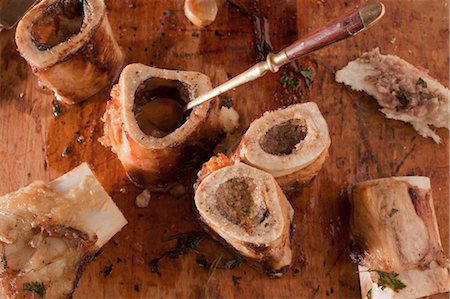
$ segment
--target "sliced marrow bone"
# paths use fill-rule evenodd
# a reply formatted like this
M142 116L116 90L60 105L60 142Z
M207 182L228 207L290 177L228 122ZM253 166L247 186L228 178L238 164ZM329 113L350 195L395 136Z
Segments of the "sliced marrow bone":
M106 111L103 117L104 124L104 137L100 140L104 146L111 146L112 151L117 154L129 177L136 185L145 187L153 191L166 190L180 178L189 172L205 158L211 154L223 130L219 122L219 104L216 99L195 108L185 118L179 127L173 131L167 132L157 126L146 116L151 114L146 109L146 103L161 98L168 98L179 101L183 105L211 88L211 84L207 76L200 73L159 69L140 64L131 64L126 67L121 74L119 82L113 89L111 93L112 99L108 102Z
M292 257L291 244L291 225L293 218L293 210L274 178L267 173L239 162L233 164L223 154L218 157L214 158L204 166L199 175L199 182L196 187L195 202L201 221L208 227L208 231L245 257L262 264L265 271L272 275L282 275L290 265Z
M286 190L297 184L306 184L319 172L328 154L328 149L331 142L326 122L315 103L310 102L302 104L296 104L286 108L266 113L260 118L253 122L243 137L235 152L235 159L272 174L283 189Z
M429 177L392 177L363 182L356 185L353 189L351 202L352 206L351 220L352 258L359 264L361 289L363 298L367 297L367 293L371 290L372 298L418 298L449 291L450 286L449 263L443 252L434 209ZM398 274L397 279L403 283L406 287L395 291L389 288L378 286L380 276L374 272L368 272L369 269Z
M0 197L0 251L2 263L0 265L0 276L3 295L8 298L20 298L32 296L36 294L26 290L26 285L39 284L45 292L46 298L67 298L72 296L82 272L98 250L116 234L127 222L118 208L94 176L87 164L82 164L68 173L48 184L40 181L35 182L17 191Z
M86 99L113 83L120 71L123 61L123 55L113 35L106 13L105 5L102 0L43 0L26 14L18 24L16 32L16 42L20 53L30 65L41 82L47 87L53 91L58 99L69 104L77 103Z

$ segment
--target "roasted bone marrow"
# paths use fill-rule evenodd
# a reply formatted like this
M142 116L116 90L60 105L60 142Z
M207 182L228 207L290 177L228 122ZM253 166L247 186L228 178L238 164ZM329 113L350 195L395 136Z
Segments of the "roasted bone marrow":
M336 81L348 85L353 89L359 91L364 91L376 99L386 117L411 123L416 131L424 137L430 137L438 143L442 140L429 126L449 128L450 124L449 107L449 90L429 75L427 71L415 67L399 57L392 55L382 55L377 47L353 61L336 73Z
M0 277L2 283L3 295L9 298L39 298L37 294L47 298L70 298L84 269L99 249L119 231L127 222L123 215L92 173L87 164L83 164L49 184L39 181L35 182L17 191L0 197L0 252L1 256Z
M450 286L449 263L443 252L435 214L429 177L391 177L358 183L353 189L351 200L352 207L350 225L351 225L352 257L359 265L359 274L363 299L369 292L373 298L390 298L394 297L413 298L418 298L449 291ZM397 284L392 288L386 287L379 273L387 273L396 276Z
M206 226L208 232L243 256L252 261L258 262L266 273L277 276L281 275L287 271L292 259L291 242L291 226L293 218L293 209L275 179L267 173L239 162L233 163L223 154L206 163L199 175L199 181L195 193L195 204L201 220Z
M285 191L297 185L307 184L320 170L328 155L328 149L331 143L327 124L315 103L311 102L302 104L296 104L283 109L267 112L260 118L253 122L243 137L235 152L235 159L252 166L272 174Z
M43 0L26 14L18 24L16 32L16 42L19 52L31 66L35 74L43 84L54 92L56 97L64 103L71 104L80 102L90 97L114 82L118 75L123 63L123 55L113 35L106 13L105 5L103 0Z
M214 100L196 107L185 117L180 125L174 131L168 131L155 125L151 118L151 111L147 111L146 104L156 99L167 98L178 101L182 105L194 99L199 95L211 89L210 79L202 73L159 69L140 64L129 64L120 75L119 83L115 85L111 93L112 98L108 103L103 119L104 123L104 136L101 140L103 145L110 146L112 151L117 155L132 182L139 186L155 191L167 190L178 179L190 172L212 153L214 147L218 142L223 131L222 127L219 122L219 102Z

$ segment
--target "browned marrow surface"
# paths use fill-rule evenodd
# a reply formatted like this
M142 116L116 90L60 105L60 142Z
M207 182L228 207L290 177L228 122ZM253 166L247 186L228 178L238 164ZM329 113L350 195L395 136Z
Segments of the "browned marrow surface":
M408 298L417 298L448 291L450 286L449 265L448 259L444 256L441 243L434 210L429 177L392 177L359 183L353 188L351 222L352 258L359 264L361 288L363 297L367 296L367 292L372 288L372 298L387 298L401 296ZM407 286L395 292L388 288L382 289L377 287L378 275L373 272L366 272L369 269L398 274L398 279Z
M291 262L292 257L291 244L291 225L293 218L293 210L274 178L269 174L241 163L232 164L223 154L206 163L199 175L199 183L196 189L195 202L201 221L205 224L212 235L245 257L262 265L264 271L271 275L279 276L286 272Z
M27 13L19 23L16 32L16 42L20 53L32 67L33 71L44 85L53 91L58 99L69 104L77 103L86 99L113 83L120 71L123 61L123 55L113 35L106 13L104 2L100 0L44 0Z
M211 89L211 84L207 76L200 73L159 69L139 64L131 64L126 67L121 74L118 85L114 86L103 119L105 123L104 130L104 136L100 141L106 146L111 146L111 150L116 153L131 180L137 185L156 191L165 190L195 167L201 164L202 160L211 154L222 133L222 127L219 123L218 113L219 109L219 101L213 100L195 108L185 118L180 126L172 132L164 132L151 125L151 120L141 117L145 104L157 98L168 97L177 100L182 104L194 99L198 95Z

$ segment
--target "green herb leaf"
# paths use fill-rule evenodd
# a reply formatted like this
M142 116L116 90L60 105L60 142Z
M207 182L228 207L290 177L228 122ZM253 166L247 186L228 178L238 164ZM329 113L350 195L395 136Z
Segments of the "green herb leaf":
M239 267L244 261L244 259L240 257L236 257L236 258L228 260L224 264L227 269L233 269Z
M372 299L372 289L370 289L367 293L366 297L368 298L366 299Z
M421 87L427 88L427 83L423 78L419 77L418 82L417 80L416 85L423 86Z
M379 278L377 284L383 289L387 287L391 289L395 292L397 292L400 290L405 288L406 286L403 282L397 279L397 278L399 274L394 272L386 272L379 270L373 269L369 269L368 272L374 272L378 274Z
M389 217L391 217L400 210L397 209L395 208L392 208L389 214Z
M313 76L314 76L314 72L311 68L307 67L308 68L305 68L299 71L299 72L305 79L312 80Z
M285 85L290 88L293 89L297 88L299 84L299 81L297 79L287 76L282 76L280 79L280 83L283 85Z
M35 293L41 296L42 299L45 299L46 293L46 291L43 283L35 281L30 283L29 282L25 282L23 285L23 290L26 291L30 291Z

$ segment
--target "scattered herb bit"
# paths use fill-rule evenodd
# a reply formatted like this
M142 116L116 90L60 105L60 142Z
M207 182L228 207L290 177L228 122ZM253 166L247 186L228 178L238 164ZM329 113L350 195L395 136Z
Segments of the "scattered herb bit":
M392 208L389 214L389 217L391 217L400 210L397 209L395 208Z
M292 269L292 274L295 276L300 274L300 269L296 267Z
M52 107L53 115L56 117L60 116L61 112L62 114L62 109L57 100L53 100L52 103Z
M286 86L292 89L294 89L298 87L299 83L300 82L296 79L288 76L282 76L280 79L280 83L284 86Z
M310 87L313 80L313 78L315 73L313 69L309 67L307 67L298 71L299 74L304 78L306 86L309 87Z
M192 33L192 37L198 37L199 35L200 34L196 31L193 31Z
M216 269L220 263L223 257L223 253L222 253L211 263L208 274L208 279L205 286L206 288L208 285L210 280Z
M158 266L160 259L163 257L159 257L159 258L152 259L150 262L151 270L152 273L155 273L159 275L160 276L161 276L161 272L160 274Z
M372 289L370 289L367 293L366 297L368 298L366 299L372 299Z
M244 259L243 258L238 256L238 257L235 258L227 261L226 260L225 264L224 264L227 269L233 269L239 267L244 261Z
M105 266L103 270L100 272L102 273L104 278L106 278L111 274L113 269L113 265L112 264L108 264L110 265Z
M314 71L311 68L307 67L303 69L302 69L299 71L298 71L305 79L312 80L314 75Z
M139 292L140 291L140 287L139 284L135 284L134 287L134 291Z
M72 148L71 146L67 146L64 150L62 154L62 157L67 157L71 155L72 153Z
M167 257L175 259L182 255L186 254L191 250L195 250L197 247L200 241L204 236L204 232L185 232L187 233L182 233L171 236L164 239L165 242L173 240L177 240L175 247L172 248L165 252L160 256L151 260L150 263L152 273L156 273L161 277L158 266L159 262L162 258Z
M231 278L234 286L237 287L239 286L240 280L243 278L240 276L232 275L232 277Z
M421 87L427 88L427 83L423 78L419 77L418 82L417 80L416 85L423 86Z
M164 241L177 240L176 246L173 248L168 250L164 255L172 258L176 258L187 253L192 249L196 249L200 240L204 237L204 233L200 232L186 232L188 233L183 233L168 237Z
M29 282L25 282L23 285L23 290L26 291L30 291L35 293L41 296L42 299L45 299L46 293L46 291L44 285L45 284L35 281L30 283Z
M166 16L164 17L170 16L170 11L168 10L164 10L163 12L163 16Z
M383 289L387 287L391 289L395 292L397 292L400 290L405 288L406 286L403 282L397 279L397 278L399 274L394 272L386 272L379 270L373 269L369 269L368 272L373 272L377 273L379 277L378 282L377 284Z
M119 257L116 258L116 263L121 263L122 261L123 260Z

